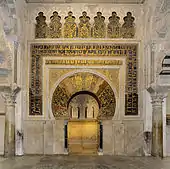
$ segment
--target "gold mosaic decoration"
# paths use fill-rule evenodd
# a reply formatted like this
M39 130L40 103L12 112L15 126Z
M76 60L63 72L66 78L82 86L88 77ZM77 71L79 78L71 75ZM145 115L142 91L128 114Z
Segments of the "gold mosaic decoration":
M97 12L97 16L94 17L94 21L93 32L93 37L96 38L105 38L106 34L106 26L104 22L105 21L105 17L101 15L103 14L101 12Z
M68 97L68 92L66 92L66 89L59 86L58 86L54 92L52 99L52 108L54 116L55 117L59 117L57 118L61 117L68 118L67 107L67 103L70 97L69 95Z
M137 56L137 45L132 45L122 44L120 45L116 44L112 45L106 44L98 45L100 44L94 44L90 43L86 44L81 44L31 44L31 65L30 80L29 97L30 103L29 101L30 108L29 115L42 115L42 61L43 57L48 57L46 56L54 57L61 56L65 57L70 56L74 57L78 56L85 57L94 57L98 58L100 56L105 57L117 57L126 56L126 79L125 102L125 115L138 115L138 81L137 77L138 73ZM102 64L104 65L108 63L107 62ZM65 86L69 85L67 83ZM63 64L65 64L65 60ZM87 63L82 63L85 64ZM93 78L88 78L91 79Z
M99 115L99 117L97 118L102 119L112 119L113 115L113 110L115 113L116 102L113 90L111 88L107 83L105 80L100 87L97 93L96 94L101 103L101 107Z
M100 77L94 74L86 72L80 72L82 73L77 73L72 76L68 77L62 81L56 89L53 95L52 102L52 111L56 119L67 118L69 118L69 111L67 111L67 107L69 104L69 99L75 94L82 91L87 91L92 93L99 99L96 101L100 102L100 110L97 118L100 119L110 119L114 116L116 103L114 92L106 81ZM102 82L101 83L101 86L99 83L95 83L98 81ZM97 88L97 91L93 90Z
M90 38L91 36L91 25L89 21L90 21L90 17L88 15L87 17L87 12L83 11L85 12L82 12L82 16L79 17L80 22L78 26L78 37L81 38Z
M120 31L121 26L119 22L120 18L121 17L118 17L116 12L112 12L112 16L109 17L109 23L107 28L108 38L120 38L120 34L121 36Z
M43 13L44 12L39 12L37 17L36 18L36 23L37 21L35 28L35 38L46 38L47 36L47 32L48 28L46 22L46 18Z
M73 14L70 10L70 12L68 12L68 16L65 17L64 30L64 38L73 38L77 36L77 27L75 21L76 17L75 19L75 15L74 17Z
M124 22L124 25L123 23L121 33L123 38L133 38L135 35L135 26L134 22L135 18L133 17L131 12L129 12L126 14L128 15L123 18Z
M123 61L121 60L66 60L62 59L64 60L47 60L46 59L45 64L50 65L109 65L107 66L112 65L122 65L123 63Z
M50 18L51 21L49 25L49 37L52 38L60 38L61 36L61 29L62 25L60 21L61 19L61 17L57 14L59 13L55 11L54 13L53 11L53 14Z
M43 13L44 12L39 12L37 18L36 16L36 21L35 38L63 38L61 37L68 38L77 38L75 37L84 38L134 38L135 34L135 26L134 22L135 18L133 17L131 12L126 13L128 15L123 18L124 22L122 26L119 22L120 18L121 17L118 17L116 11L112 12L112 16L108 17L109 22L107 26L106 27L105 21L105 17L101 15L103 14L101 12L97 12L97 16L95 16L92 25L90 23L90 17L88 16L86 11L82 12L82 16L79 17L79 22L80 23L76 24L76 17L74 16L72 11L69 11L67 16L64 18L65 20L63 27L64 30L62 32L62 23L60 22L61 18L58 14L58 12L54 11L52 16L50 18L51 21L48 27L46 23L46 18ZM107 31L107 35L106 37L106 33Z

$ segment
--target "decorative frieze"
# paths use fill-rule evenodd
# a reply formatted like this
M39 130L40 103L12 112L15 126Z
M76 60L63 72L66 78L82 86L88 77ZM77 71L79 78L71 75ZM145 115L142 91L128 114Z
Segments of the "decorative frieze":
M90 57L105 56L118 57L125 56L130 58L130 57L134 56L134 60L136 57L137 53L137 46L135 45L123 45L125 44L120 45L114 44L116 45L95 44L89 43L85 43L81 44L71 44L73 45L67 44L35 44L31 46L32 54L33 56L37 56L38 57L40 55L45 57L48 56L64 56L62 57L69 56L73 56ZM133 62L136 62L135 59ZM130 60L132 61L132 59L128 59Z
M123 61L121 60L66 60L62 59L64 60L46 60L45 63L47 65L52 65L50 64L55 65L87 65L85 66L90 65L108 65L106 66L111 65L122 65L123 63Z
M94 21L92 25L90 22L90 17L88 16L86 11L82 11L82 16L79 17L79 22L77 25L75 21L76 19L74 15L73 17L73 12L71 11L68 12L68 16L64 17L65 21L62 27L62 23L60 22L61 18L58 14L58 12L54 11L52 16L50 17L50 21L49 25L47 25L46 20L46 16L44 16L43 12L39 12L37 17L36 18L35 34L35 38L62 38L60 37L69 38L77 38L75 37L82 38L113 38L134 38L135 34L135 26L134 22L135 18L133 17L131 12L127 12L127 16L123 17L124 22L122 26L119 24L120 17L117 16L116 12L112 12L112 16L108 17L109 23L106 27L105 21L105 17L101 15L103 14L101 12L97 12L97 16L94 17ZM64 30L62 35L62 28Z

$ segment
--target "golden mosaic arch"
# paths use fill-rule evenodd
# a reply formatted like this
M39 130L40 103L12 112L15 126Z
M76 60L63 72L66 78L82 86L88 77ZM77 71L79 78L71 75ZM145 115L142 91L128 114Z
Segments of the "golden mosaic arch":
M56 119L66 119L70 118L69 115L68 107L67 107L69 100L75 93L83 91L87 91L93 93L98 99L100 103L100 108L99 113L97 119L112 119L115 113L116 102L115 95L112 89L108 83L103 79L99 76L88 72L78 72L80 73L76 73L73 75L64 79L56 88L53 94L52 99L52 106L51 104L52 112L53 114ZM97 82L95 81L99 82L101 83L95 83Z

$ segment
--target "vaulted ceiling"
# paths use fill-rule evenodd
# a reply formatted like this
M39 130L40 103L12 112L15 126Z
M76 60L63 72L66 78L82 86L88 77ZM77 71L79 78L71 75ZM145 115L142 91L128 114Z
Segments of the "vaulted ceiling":
M108 3L123 4L140 4L144 3L145 0L26 0L27 3Z

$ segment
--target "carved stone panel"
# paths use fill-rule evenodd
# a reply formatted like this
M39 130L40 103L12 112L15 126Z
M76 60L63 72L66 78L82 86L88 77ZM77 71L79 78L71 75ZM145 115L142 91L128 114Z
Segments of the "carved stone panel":
M108 38L119 38L120 36L120 30L121 26L119 22L120 18L121 17L118 17L116 12L112 12L112 16L109 17L109 23L107 27Z
M46 38L47 36L47 29L46 18L43 13L44 12L39 12L37 18L36 16L36 20L37 24L36 22L35 33L35 38Z
M39 12L37 18L36 16L35 34L35 38L62 38L60 37L69 38L77 38L75 37L84 38L134 38L135 34L135 26L134 22L135 18L133 17L131 12L127 12L127 16L123 17L124 22L122 26L121 26L119 22L120 18L115 11L111 13L113 15L108 18L109 22L106 30L105 17L101 15L103 14L101 12L97 12L97 16L95 16L92 25L91 25L89 16L87 16L87 12L85 11L82 12L82 16L79 17L80 22L79 20L78 27L76 23L76 18L71 11L68 12L68 16L65 17L65 22L61 24L61 17L59 16L57 11L54 11L52 16L50 17L50 21L49 25L47 25L46 20L46 16L44 16L43 12Z
M69 13L68 11L68 16L65 17L64 30L64 38L72 38L76 37L77 25L76 27L75 19L76 19L74 15L73 17L73 13L70 11Z
M90 17L86 15L88 14L84 11L82 14L83 15L79 17L80 21L78 28L78 37L81 38L90 38L91 36L91 25L89 21L90 21Z
M126 14L128 15L123 18L124 22L123 26L122 24L121 33L123 38L133 38L135 35L135 26L134 22L135 18L133 17L131 12L129 12Z
M93 37L96 38L105 38L106 32L106 26L104 22L105 21L105 17L101 15L103 14L101 12L97 12L97 16L94 17L93 33Z
M60 21L61 19L61 17L57 14L59 13L55 11L54 13L53 11L53 14L50 18L51 21L49 25L49 37L52 38L60 38L61 36L61 29L62 25Z

